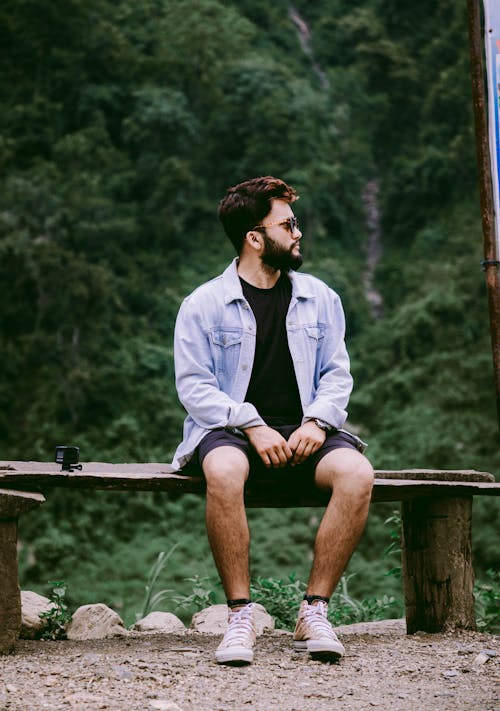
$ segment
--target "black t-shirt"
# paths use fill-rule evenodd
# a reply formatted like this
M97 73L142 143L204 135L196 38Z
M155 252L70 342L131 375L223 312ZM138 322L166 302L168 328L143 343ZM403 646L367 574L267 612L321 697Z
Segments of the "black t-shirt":
M292 286L288 277L283 272L274 287L270 289L260 289L240 279L244 295L251 307L257 323L256 350L251 378L245 400L252 403L266 423L270 425L279 425L300 423L302 418L302 408L293 364L288 345L286 329L286 317L291 297Z

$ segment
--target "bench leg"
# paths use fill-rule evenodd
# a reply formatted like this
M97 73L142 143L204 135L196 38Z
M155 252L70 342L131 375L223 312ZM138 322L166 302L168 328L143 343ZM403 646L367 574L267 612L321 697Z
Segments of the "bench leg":
M404 502L402 506L403 540L403 570L407 628L408 635L418 631L433 632L452 631L460 629L475 630L471 536L472 497L442 498L427 497Z
M17 519L12 520L0 520L0 654L6 654L12 651L15 643L18 638L21 626L21 600L18 579L17 540Z

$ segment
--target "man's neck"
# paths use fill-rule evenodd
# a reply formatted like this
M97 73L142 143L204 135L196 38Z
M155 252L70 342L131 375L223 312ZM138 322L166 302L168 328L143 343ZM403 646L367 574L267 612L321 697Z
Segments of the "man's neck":
M262 263L249 262L240 258L237 269L239 276L245 281L253 286L263 289L269 289L275 286L281 274L280 270L276 270Z

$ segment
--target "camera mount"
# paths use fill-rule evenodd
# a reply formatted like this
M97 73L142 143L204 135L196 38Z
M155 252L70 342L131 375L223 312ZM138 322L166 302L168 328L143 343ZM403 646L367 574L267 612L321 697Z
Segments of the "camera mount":
M78 464L79 460L79 448L74 446L56 446L55 453L55 462L62 465L61 471L66 471L71 472L77 469L82 470L82 465Z

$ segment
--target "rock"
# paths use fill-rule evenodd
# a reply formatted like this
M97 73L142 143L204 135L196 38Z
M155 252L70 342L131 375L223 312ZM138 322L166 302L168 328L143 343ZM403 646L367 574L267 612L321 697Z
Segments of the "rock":
M46 624L44 620L39 618L39 614L43 612L47 612L56 606L47 598L34 592L28 591L21 591L21 628L19 636L23 639L35 639L41 635Z
M219 604L208 607L194 615L191 622L191 628L199 632L211 634L223 634L227 627L228 607L224 604ZM275 624L274 619L268 614L263 606L257 603L255 606L255 621L257 634L260 635L266 632L273 632Z
M474 648L470 646L464 645L459 645L457 649L458 656L459 655L464 656L472 654L474 652Z
M162 699L156 699L149 702L150 707L159 711L182 711L180 707L174 702Z
M129 681L133 679L134 677L133 673L129 669L123 665L113 665L112 669L116 675L117 679Z
M102 698L101 698L95 694L80 691L64 697L65 706L69 705L72 708L77 709L91 709L106 708L106 706L102 706Z
M72 640L101 639L106 637L119 636L125 636L129 634L123 622L117 613L102 603L81 606L75 612L67 628L67 639Z
M348 625L342 625L335 627L336 632L342 635L357 634L372 634L376 635L385 634L397 634L406 635L406 620L404 619L393 619L359 623L355 623Z
M186 628L184 624L178 617L171 613L159 611L155 611L150 613L145 617L137 621L133 627L133 629L141 632L149 632L178 633L182 633L186 631Z
M479 666L484 664L489 661L490 657L490 655L489 655L483 651L476 655L472 663L475 666Z
M497 654L496 650L490 649L484 649L481 652L489 657L496 657L497 655Z

